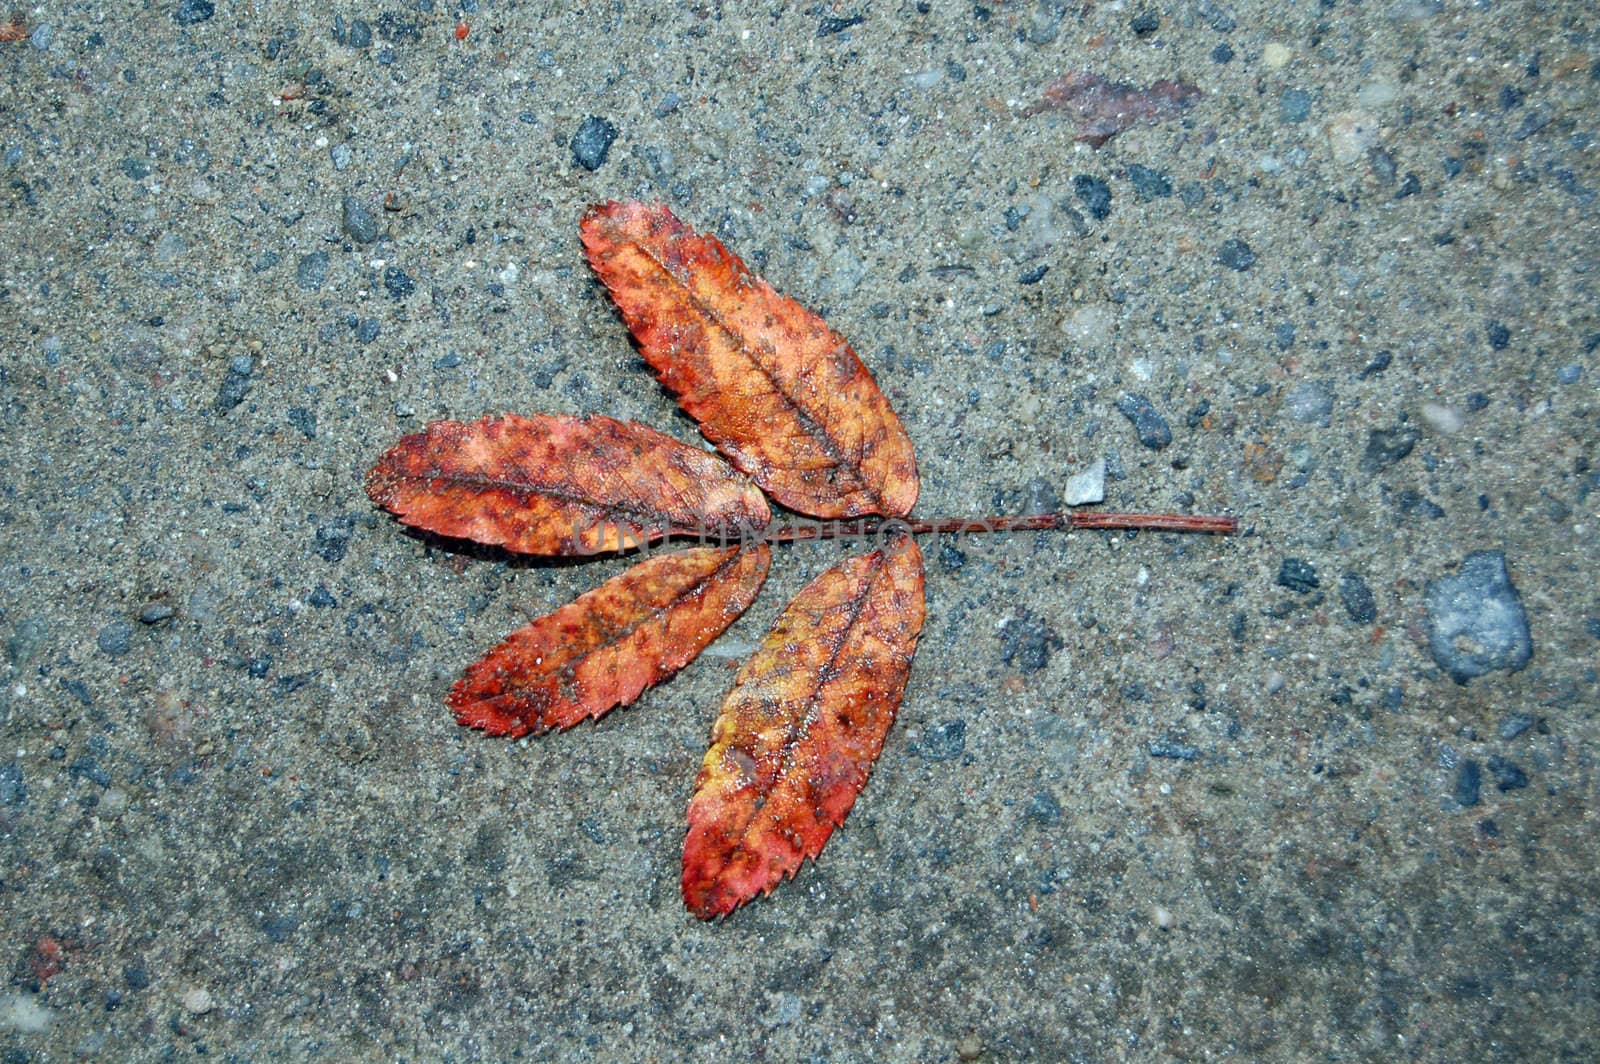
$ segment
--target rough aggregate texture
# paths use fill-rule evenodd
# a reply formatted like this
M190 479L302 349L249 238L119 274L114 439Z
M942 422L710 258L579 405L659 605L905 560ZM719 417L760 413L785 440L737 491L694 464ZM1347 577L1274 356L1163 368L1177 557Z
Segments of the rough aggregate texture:
M0 47L0 957L0 1060L388 1059L1271 1060L1586 1060L1600 1058L1596 897L1600 479L1597 59L1592 5L1374 3L667 5L218 4L173 0L150 5L18 4ZM677 893L685 810L717 705L787 598L851 546L778 547L767 592L693 667L598 724L515 744L458 727L442 701L461 668L514 629L621 571L620 560L546 566L424 541L369 505L361 479L378 455L431 420L530 411L638 419L692 444L696 433L645 369L583 260L576 225L591 202L660 198L851 339L916 443L923 489L915 514L979 515L1105 460L1105 507L1235 512L1237 538L1051 533L928 540L927 623L900 713L848 822L796 879L718 924L693 919ZM1429 584L1460 577L1483 551L1502 560L1527 625L1527 653L1458 683L1435 656ZM1066 74L1130 85L1193 84L1198 94L1090 146L1067 109L1031 108ZM1153 451L1116 403L1143 395L1172 434ZM1319 587L1278 587L1286 558L1313 565ZM596 115L616 141L573 138Z

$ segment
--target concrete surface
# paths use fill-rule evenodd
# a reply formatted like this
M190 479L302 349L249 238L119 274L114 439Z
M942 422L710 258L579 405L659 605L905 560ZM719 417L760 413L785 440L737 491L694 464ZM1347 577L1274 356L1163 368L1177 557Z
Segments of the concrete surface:
M1595 746L1600 615L1596 578L1598 37L1587 3L780 4L378 5L45 3L22 9L0 49L0 638L6 655L0 705L0 1053L4 1059L789 1060L1588 1060L1600 1055ZM730 670L803 581L843 553L838 544L783 548L761 601L699 663L597 727L512 745L458 729L440 702L457 671L512 628L619 571L618 560L544 567L431 549L369 506L360 479L377 454L430 419L504 411L607 412L696 438L644 369L579 252L576 222L590 201L662 197L851 336L916 440L926 516L1047 506L1073 476L1106 459L1106 507L1235 512L1249 531L1236 539L1044 533L929 543L929 620L898 724L848 825L795 881L715 926L688 917L676 892L683 808ZM1076 141L1072 111L1032 108L1068 72L1144 87L1177 78L1204 94L1094 147Z

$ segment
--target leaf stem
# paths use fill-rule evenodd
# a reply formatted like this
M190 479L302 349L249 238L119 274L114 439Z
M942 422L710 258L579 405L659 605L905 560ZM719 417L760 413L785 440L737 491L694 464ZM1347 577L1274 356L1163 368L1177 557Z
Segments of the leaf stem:
M768 530L763 538L769 543L777 543L842 538L863 538L897 533L916 535L938 533L985 533L1069 529L1138 530L1231 535L1237 531L1237 519L1231 516L1160 513L1091 512L1086 511L970 518L938 518L923 520L883 519L800 521Z

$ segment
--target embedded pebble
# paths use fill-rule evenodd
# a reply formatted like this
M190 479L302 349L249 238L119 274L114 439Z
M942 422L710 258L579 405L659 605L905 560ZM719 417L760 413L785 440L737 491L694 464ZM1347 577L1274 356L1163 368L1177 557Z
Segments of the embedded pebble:
M1146 397L1139 393L1125 392L1116 401L1117 408L1135 428L1140 443L1151 450L1160 450L1172 443L1172 433L1167 423Z
M119 817L126 811L129 801L128 793L117 787L110 787L101 797L97 809L100 814L109 817Z
M1269 42L1262 50L1261 57L1264 65L1271 70L1278 70L1287 65L1293 55L1292 50L1283 44L1276 42Z
M373 212L357 198L346 195L342 202L342 225L345 233L358 243L367 244L375 241L379 234L379 224Z
M1280 585L1302 594L1309 593L1321 586L1314 565L1301 559L1290 557L1282 561L1276 582Z
M116 657L129 653L132 630L128 623L120 619L114 619L101 628L97 637L97 648L107 656Z
M178 5L172 16L175 22L185 26L201 24L210 20L215 15L215 6L212 0L183 0Z
M1350 620L1354 623L1369 623L1376 619L1376 607L1373 594L1362 576L1354 571L1347 571L1340 576L1339 594Z
M605 119L595 116L589 116L583 120L571 139L570 146L575 162L587 170L595 171L605 164L611 147L618 135L617 127Z
M1025 813L1026 818L1043 825L1052 825L1058 823L1062 816L1062 808L1052 793L1046 790L1040 790L1035 793L1030 800Z
M1075 194L1091 217L1097 220L1102 220L1108 217L1112 208L1112 194L1110 188L1104 180L1088 175L1076 175L1073 180Z
M1291 418L1298 422L1325 427L1329 426L1334 402L1334 395L1330 385L1323 381L1306 381L1295 387L1285 398L1285 407Z
M388 296L395 301L402 301L415 292L415 282L404 269L396 266L390 266L385 269L383 275L383 286Z
M951 760L960 757L964 750L966 721L958 718L933 725L925 731L920 741L912 745L911 752L929 761Z
M184 995L182 1001L183 1008L192 1015L203 1015L210 1012L215 1007L213 997L207 990L198 988L187 991Z
M1503 757L1496 755L1488 758L1486 764L1495 781L1497 789L1502 792L1529 787L1529 777L1518 765Z
M1402 425L1388 430L1373 430L1369 433L1368 442L1359 465L1360 471L1366 474L1375 474L1405 458L1409 455L1420 438L1420 432L1411 426Z
M1431 580L1425 590L1429 646L1436 663L1460 685L1493 670L1520 671L1532 657L1531 635L1520 595L1510 579L1503 551L1495 550L1471 552L1454 573Z
M251 389L254 361L250 355L240 355L234 357L230 362L228 370L220 386L212 405L218 413L225 413L240 404Z
M1352 111L1335 115L1327 124L1327 135L1332 156L1335 162L1344 165L1359 164L1365 165L1367 153L1376 143L1378 125L1376 120L1366 112Z
M1060 501L1052 484L1045 477L1035 477L1030 480L1025 488L1025 499L1022 513L1032 515L1054 513L1060 509Z
M1063 500L1069 507L1102 502L1105 497L1106 464L1104 457L1100 457L1086 469L1067 478Z
M1464 808L1475 806L1480 801L1481 785L1481 768L1477 761L1470 759L1462 759L1457 767L1457 773L1454 785L1453 796L1458 805Z
M1536 718L1530 714L1522 712L1516 712L1509 715L1502 720L1497 730L1498 737L1505 740L1515 739L1533 727L1536 722Z
M1464 426L1464 419L1461 414L1450 407L1430 402L1421 406L1421 417L1436 431L1445 435L1457 433Z
M1257 256L1247 242L1239 239L1231 239L1224 242L1219 250L1216 261L1221 265L1239 272L1248 271L1257 261Z
M1005 620L1000 627L1001 662L1008 665L1014 664L1021 672L1030 673L1041 671L1047 666L1054 652L1065 646L1064 641L1053 628L1027 613Z
M1147 201L1171 196L1173 191L1170 179L1163 172L1137 164L1131 164L1128 168L1128 179L1140 201Z
M303 255L299 260L296 270L296 282L299 288L305 291L315 291L320 289L325 282L330 266L330 257L327 251L317 251Z
M1280 97L1280 121L1284 124L1298 124L1305 121L1309 115L1313 104L1313 96L1305 90L1292 88L1284 90Z

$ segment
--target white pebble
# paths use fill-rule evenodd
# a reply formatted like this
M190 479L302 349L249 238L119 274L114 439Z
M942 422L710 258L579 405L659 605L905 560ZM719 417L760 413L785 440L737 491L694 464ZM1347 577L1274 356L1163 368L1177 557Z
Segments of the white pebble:
M1421 411L1422 417L1434 430L1443 434L1453 434L1459 431L1465 423L1461 414L1448 406L1431 402L1423 404Z
M1367 112L1349 111L1334 116L1327 125L1327 136L1334 161L1342 165L1359 164L1365 165L1366 152L1376 141L1377 123Z
M100 800L98 808L102 815L113 817L121 816L127 809L129 797L126 791L116 787L111 787L105 791Z
M211 994L207 990L198 988L187 991L182 1000L183 1008L192 1015L203 1015L211 1011L214 1007L214 1001Z
M1265 66L1269 69L1276 70L1281 69L1288 64L1293 55L1293 50L1282 44L1275 41L1266 45L1262 51L1262 59Z
M1105 459L1101 457L1085 470L1068 478L1065 486L1063 499L1064 505L1073 506L1102 502L1105 496L1105 484L1106 466Z
M1159 929L1168 930L1172 928L1175 922L1175 918L1171 911L1158 905L1153 911L1154 922Z
M1062 328L1069 341L1074 341L1080 348L1094 346L1105 342L1114 322L1113 314L1109 309L1097 304L1081 306L1072 312L1063 322Z

